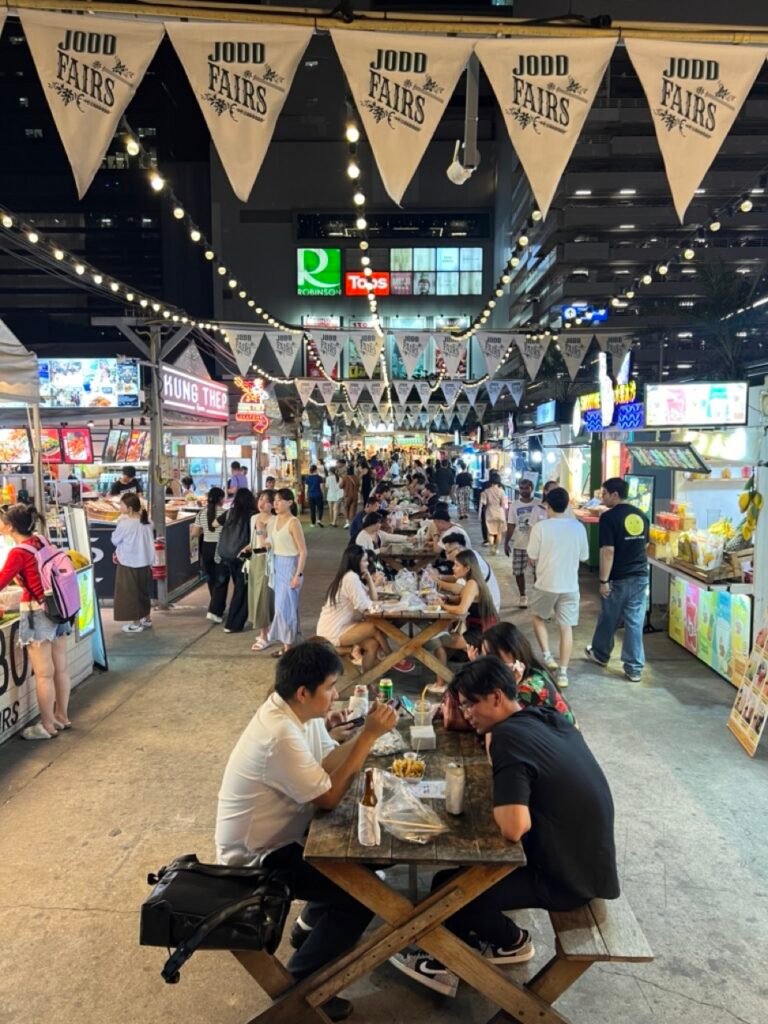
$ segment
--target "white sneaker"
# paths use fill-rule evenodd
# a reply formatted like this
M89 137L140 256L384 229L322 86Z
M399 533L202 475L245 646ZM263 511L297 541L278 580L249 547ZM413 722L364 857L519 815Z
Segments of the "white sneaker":
M566 670L562 668L558 670L556 678L556 684L559 689L563 689L568 687L569 683L568 675Z
M521 596L519 599L519 608L528 608L528 596Z
M132 623L128 623L122 627L122 631L128 633L139 633L143 632L143 627L140 625L136 625Z
M220 624L223 620L223 618L212 613L208 612L206 616L207 620Z
M429 957L423 953L405 954L399 953L389 959L393 967L429 988L452 998L456 995L459 979L455 974L446 968L438 961Z
M542 659L545 665L549 670L554 671L558 669L559 665L557 661L554 657L551 652L547 651L542 653Z
M521 928L521 937L516 945L508 948L488 943L483 949L483 956L495 964L515 964L527 962L535 956L535 949L529 933Z
M22 738L26 740L49 740L55 737L54 735L48 732L43 725L42 722L38 722L33 725L26 728L21 731Z

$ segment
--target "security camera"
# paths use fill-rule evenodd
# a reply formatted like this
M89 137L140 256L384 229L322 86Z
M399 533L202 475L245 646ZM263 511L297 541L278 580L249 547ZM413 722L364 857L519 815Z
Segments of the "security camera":
M462 146L461 140L457 140L454 151L453 159L446 171L447 176L451 182L457 185L463 185L472 175L477 166L469 168L464 166L459 159L459 152Z

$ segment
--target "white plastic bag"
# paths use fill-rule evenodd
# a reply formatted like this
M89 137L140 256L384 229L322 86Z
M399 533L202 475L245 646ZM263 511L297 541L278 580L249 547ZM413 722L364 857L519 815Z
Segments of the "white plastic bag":
M379 825L400 840L424 844L431 841L450 829L434 811L415 796L409 784L388 772L381 772L382 784L382 794L379 800Z

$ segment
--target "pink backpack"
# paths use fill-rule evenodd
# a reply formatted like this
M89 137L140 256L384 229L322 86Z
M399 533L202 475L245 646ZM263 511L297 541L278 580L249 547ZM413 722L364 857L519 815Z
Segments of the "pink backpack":
M41 548L34 543L26 542L20 545L34 553L44 592L44 600L45 612L54 623L73 622L81 606L79 587L75 568L68 555L60 549L53 546L43 536L35 535L35 540L41 543Z

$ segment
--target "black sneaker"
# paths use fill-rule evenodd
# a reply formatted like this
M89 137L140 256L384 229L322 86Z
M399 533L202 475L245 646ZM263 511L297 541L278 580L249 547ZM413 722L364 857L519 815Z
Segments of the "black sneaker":
M430 989L452 998L456 995L459 981L458 977L438 961L422 953L418 953L399 953L389 958L389 962L397 969Z
M338 996L334 996L321 1006L322 1011L326 1014L331 1021L342 1021L350 1017L353 1012L354 1007L351 1001Z
M527 962L535 956L535 949L529 933L521 928L521 936L516 944L507 948L489 943L484 946L482 951L484 957L494 964L517 964Z
M641 673L636 671L624 668L624 674L628 680L633 682L637 682L641 681Z
M299 924L297 919L293 926L289 938L289 943L293 949L298 950L310 935L311 930L303 927Z
M322 521L318 521L317 526L320 528L324 528L324 524Z
M603 668L607 667L607 662L604 662L597 658L591 645L587 645L584 650L587 658L589 660Z

